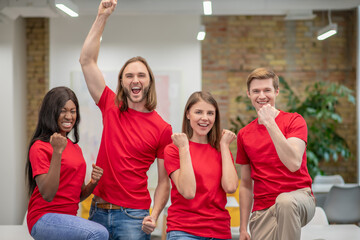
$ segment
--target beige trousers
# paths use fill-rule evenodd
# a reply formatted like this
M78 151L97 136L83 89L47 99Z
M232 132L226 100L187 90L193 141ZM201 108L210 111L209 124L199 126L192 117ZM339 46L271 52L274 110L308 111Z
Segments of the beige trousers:
M274 205L267 209L253 212L250 219L249 226L251 236L251 240L300 240L301 232L301 227L305 226L313 217L315 213L315 200L311 193L310 188L304 188L291 192L283 193L278 196Z

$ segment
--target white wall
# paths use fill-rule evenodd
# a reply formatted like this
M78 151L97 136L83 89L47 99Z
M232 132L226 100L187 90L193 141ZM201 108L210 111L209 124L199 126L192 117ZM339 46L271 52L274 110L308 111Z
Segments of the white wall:
M101 70L108 71L119 71L124 62L134 56L142 56L146 58L153 71L180 71L182 78L182 99L181 103L183 109L187 99L192 92L197 91L201 89L201 43L196 40L196 36L200 23L200 16L123 16L113 15L108 21L103 36L98 63ZM83 42L96 16L86 16L88 17L70 18L61 18L51 19L50 24L50 87L62 85L70 86L70 72L75 71L81 71L80 65L78 61Z
M14 43L13 52L14 56L13 63L14 81L13 81L14 119L14 147L15 145L14 154L14 163L16 171L15 178L14 203L16 206L17 210L12 212L15 214L15 222L19 224L23 223L24 214L27 209L28 200L27 189L24 192L25 182L24 170L27 157L27 126L26 122L27 114L27 96L26 92L27 88L26 79L26 36L24 20L20 18L16 21L16 25L14 35Z
M0 151L1 155L0 162L2 169L0 176L0 190L1 194L0 215L0 224L21 224L27 207L27 198L25 186L25 178L24 173L26 158L26 84L25 76L26 60L25 45L26 47L24 22L21 18L15 21L6 21L0 22L0 58L1 80L0 108L2 112L0 131L2 135L0 147Z

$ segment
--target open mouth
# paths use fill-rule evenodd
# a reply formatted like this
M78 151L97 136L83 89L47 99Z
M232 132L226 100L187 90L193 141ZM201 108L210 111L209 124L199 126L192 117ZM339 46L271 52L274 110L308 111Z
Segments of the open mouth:
M141 89L140 87L134 87L130 90L132 90L132 93L136 94L140 93Z
M201 127L208 127L209 125L210 124L202 123L197 124Z

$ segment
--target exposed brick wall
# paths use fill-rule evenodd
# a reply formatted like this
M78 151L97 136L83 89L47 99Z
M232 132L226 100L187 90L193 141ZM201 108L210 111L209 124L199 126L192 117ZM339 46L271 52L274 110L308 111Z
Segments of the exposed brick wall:
M254 69L258 67L272 67L279 76L283 76L297 94L301 96L305 86L316 80L326 80L341 83L354 90L356 85L356 11L338 11L332 12L332 21L338 24L338 34L323 41L317 41L316 34L318 29L328 24L327 12L316 12L317 17L313 20L303 21L284 21L284 16L204 16L202 20L207 32L206 38L202 43L202 54L203 90L209 91L215 96L219 103L222 120L222 127L229 128L231 119L244 112L244 105L235 102L235 98L239 95L246 96L246 77ZM340 109L344 117L340 134L345 137L354 156L352 160L327 163L321 164L321 168L328 174L340 173L348 183L357 181L356 144L356 107L348 104L343 104ZM284 109L286 105L280 93L277 102L277 108ZM236 144L232 144L233 155L236 153Z
M28 102L27 111L27 138L29 142L35 130L38 118L38 114L41 102L45 94L48 90L49 84L49 22L48 18L26 18L26 27L27 49L26 47L27 55L27 98Z

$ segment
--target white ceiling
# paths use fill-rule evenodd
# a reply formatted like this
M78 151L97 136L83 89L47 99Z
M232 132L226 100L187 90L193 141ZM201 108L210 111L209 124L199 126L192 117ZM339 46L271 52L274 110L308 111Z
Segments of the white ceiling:
M213 15L281 15L294 14L298 16L311 15L311 11L324 10L341 10L354 8L360 5L360 0L212 0L213 10ZM203 15L202 4L202 0L118 0L118 5L114 14L131 15L148 14L164 14ZM0 0L0 14L14 20L19 16L26 17L55 17L64 16L54 6L54 0ZM100 0L71 0L78 6L80 15L95 15L99 4Z

